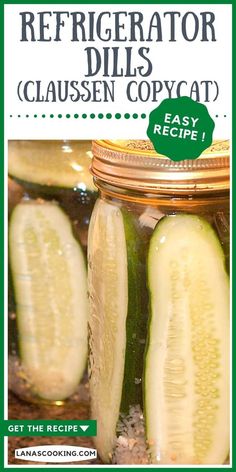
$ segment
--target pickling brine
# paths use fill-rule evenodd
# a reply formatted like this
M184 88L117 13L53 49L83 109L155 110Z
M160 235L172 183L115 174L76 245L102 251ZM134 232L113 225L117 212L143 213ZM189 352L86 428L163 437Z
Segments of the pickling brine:
M28 141L11 141L9 145L9 326L9 387L25 400L55 403L59 405L69 398L74 401L87 399L87 387L85 382L79 387L80 382L83 378L87 362L87 325L88 313L86 256L88 223L96 197L96 191L89 173L89 167L91 160L90 142Z
M95 443L103 462L115 464L224 464L229 452L229 210L228 185L228 142L217 142L195 162L172 163L154 152L146 141L94 142L94 159L92 169L100 194L93 211L89 231L88 247L90 312L89 319L89 368L92 418L98 421L98 432ZM139 172L146 176L139 180Z

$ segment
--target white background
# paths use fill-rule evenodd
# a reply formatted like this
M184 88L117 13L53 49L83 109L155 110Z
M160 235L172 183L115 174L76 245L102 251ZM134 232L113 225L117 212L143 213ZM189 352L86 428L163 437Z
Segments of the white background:
M148 119L110 120L65 118L65 114L100 113L147 113L147 118L151 110L158 106L161 100L168 97L167 91L161 94L159 103L147 102L130 103L125 97L126 83L131 80L185 80L190 84L195 80L214 80L219 83L220 95L216 102L206 104L210 113L216 124L214 138L230 138L231 134L231 5L217 5L162 5L66 5L5 5L5 106L6 138L17 139L54 139L125 138L146 138ZM24 11L60 11L143 11L147 24L154 10L161 14L165 11L179 11L183 14L187 11L198 13L205 11L214 11L216 18L214 22L217 42L201 42L200 37L193 42L187 42L181 37L178 20L177 25L177 42L169 42L169 21L163 22L163 42L122 43L88 42L71 42L71 22L66 19L66 26L61 31L62 42L20 42L21 22L19 12ZM81 102L73 103L69 101L65 103L21 103L17 96L17 85L20 80L40 80L46 84L52 80L84 80L85 58L84 49L88 46L103 47L118 46L122 49L126 46L132 46L136 50L140 47L150 47L149 56L153 63L153 72L149 78L116 78L116 103L87 103ZM51 36L55 30L53 19L49 19ZM51 113L55 115L62 113L63 119L48 118ZM135 64L143 64L134 52ZM99 74L93 80L105 80ZM124 66L124 55L120 64ZM184 94L189 95L188 88ZM33 118L34 113L40 117ZM46 118L41 117L45 112ZM28 114L29 118L24 117Z

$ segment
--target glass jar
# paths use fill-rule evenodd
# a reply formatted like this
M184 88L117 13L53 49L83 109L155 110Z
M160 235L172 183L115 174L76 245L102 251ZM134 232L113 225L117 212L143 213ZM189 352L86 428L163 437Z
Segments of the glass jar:
M92 418L98 421L98 434L94 442L104 463L123 464L223 464L229 453L229 183L229 141L217 141L197 159L176 162L155 153L149 141L94 141L92 171L99 194L90 222L88 245L88 275L90 305L89 326L89 369Z
M9 264L9 388L24 399L30 401L62 404L67 397L74 401L87 397L87 386L85 380L82 387L78 387L85 371L87 359L87 314L88 310L86 257L88 225L97 194L89 169L91 161L91 141L9 141Z

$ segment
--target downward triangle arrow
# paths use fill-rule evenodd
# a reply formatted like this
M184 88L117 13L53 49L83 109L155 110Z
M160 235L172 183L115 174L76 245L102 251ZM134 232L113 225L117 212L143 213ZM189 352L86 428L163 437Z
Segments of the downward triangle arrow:
M89 427L89 425L80 425L80 428L84 431L86 431Z

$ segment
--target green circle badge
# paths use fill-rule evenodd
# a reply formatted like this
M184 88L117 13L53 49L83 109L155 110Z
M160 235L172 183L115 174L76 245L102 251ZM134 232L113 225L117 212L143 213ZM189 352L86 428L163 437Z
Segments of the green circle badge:
M174 99L166 99L162 101L160 105L151 112L149 118L149 125L147 130L147 134L157 152L166 156L174 161L178 161L188 159L195 159L207 148L212 144L213 132L215 124L208 112L206 106L193 100L187 96Z

